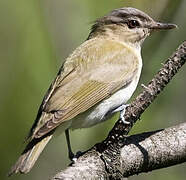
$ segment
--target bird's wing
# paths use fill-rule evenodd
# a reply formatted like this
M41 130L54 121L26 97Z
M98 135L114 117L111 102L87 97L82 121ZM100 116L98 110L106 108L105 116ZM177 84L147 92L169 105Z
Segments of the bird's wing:
M63 67L63 70L61 70L53 83L44 99L42 104L40 108L40 113L37 122L35 123L35 127L33 127L32 138L37 138L41 137L45 135L49 132L57 127L64 122L69 120L81 113L84 112L98 103L102 100L107 98L120 88L130 83L132 79L136 74L139 61L138 60L139 56L127 46L121 43L111 40L103 40L95 39L87 41L83 44L77 49L74 52L67 60Z

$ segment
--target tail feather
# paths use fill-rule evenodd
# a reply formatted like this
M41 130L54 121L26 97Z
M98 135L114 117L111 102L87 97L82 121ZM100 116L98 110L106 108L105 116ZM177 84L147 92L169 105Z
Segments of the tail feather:
M21 173L28 173L31 169L35 163L41 153L46 145L48 143L52 136L52 134L40 139L33 139L27 146L15 164L11 169L9 173L8 172L8 176L11 176L12 174L20 172Z

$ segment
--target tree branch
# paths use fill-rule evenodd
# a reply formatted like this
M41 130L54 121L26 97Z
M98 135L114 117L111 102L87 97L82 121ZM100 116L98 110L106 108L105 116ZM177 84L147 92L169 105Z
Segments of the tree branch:
M182 141L182 138L186 136L185 124L164 130L127 137L126 136L145 110L165 87L186 61L186 42L185 40L167 61L166 61L164 65L147 86L143 86L144 90L139 95L126 110L125 116L125 120L130 122L130 124L124 126L122 121L118 120L106 139L102 142L97 144L78 159L76 163L66 169L55 176L52 180L56 179L60 180L65 179L86 179L92 177L92 179L110 179L108 178L117 179L122 179L124 176L127 177L136 173L145 172L183 162L186 160L186 141ZM173 145L177 147L171 151L170 147L173 147Z
M164 130L161 130L134 135L127 137L125 141L126 144L120 150L121 153L113 153L115 161L107 162L111 164L112 167L114 163L117 170L114 174L110 175L105 167L105 163L102 160L102 155L95 150L94 148L89 151L78 159L76 163L64 170L57 174L52 180L77 179L109 179L109 177L113 177L110 179L119 179L143 172L146 172L170 166L181 163L186 161L186 123L183 123L174 127L168 128Z

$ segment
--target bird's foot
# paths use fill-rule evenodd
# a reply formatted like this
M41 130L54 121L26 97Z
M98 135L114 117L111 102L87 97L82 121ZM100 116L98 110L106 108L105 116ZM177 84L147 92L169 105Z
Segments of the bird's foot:
M73 162L71 163L75 163L80 156L83 155L83 152L79 151L75 154L71 152L69 155L69 159Z
M125 124L130 124L130 122L126 121L124 117L125 112L126 108L130 105L128 104L124 104L120 106L119 107L112 111L112 113L119 112L120 110L120 118L123 122Z
M80 151L78 151L74 156L72 159L73 162L75 163L79 157L84 153Z

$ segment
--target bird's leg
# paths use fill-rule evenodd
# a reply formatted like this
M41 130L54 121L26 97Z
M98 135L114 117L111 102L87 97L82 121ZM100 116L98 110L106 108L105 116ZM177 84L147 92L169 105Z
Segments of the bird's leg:
M68 155L70 160L72 161L74 157L74 153L72 151L70 142L69 129L66 129L65 132L66 139L68 148Z
M66 139L68 148L68 156L71 161L75 162L79 156L80 157L83 153L80 151L78 151L75 155L72 151L72 150L70 142L70 138L69 129L66 129L65 132Z
M119 112L120 110L120 118L123 122L125 124L130 124L130 122L126 121L124 117L125 112L126 108L130 105L126 104L127 105L124 104L120 106L119 107L112 111L112 113Z

